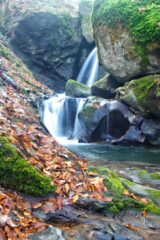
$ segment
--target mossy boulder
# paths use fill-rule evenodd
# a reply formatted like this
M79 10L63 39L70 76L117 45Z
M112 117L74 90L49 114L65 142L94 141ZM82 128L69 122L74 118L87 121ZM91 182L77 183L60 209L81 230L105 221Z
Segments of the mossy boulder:
M152 75L148 76L137 79L125 84L123 87L117 89L117 98L121 100L133 108L134 108L144 114L150 113L156 115L154 116L160 117L160 75Z
M65 89L66 89L66 95L73 97L80 98L87 97L91 95L91 89L87 86L74 80L71 79L67 81Z
M91 88L91 93L94 97L95 96L101 97L107 99L114 98L116 96L116 92L114 90L121 85L113 78L109 75L107 73L107 75L103 77L103 78L98 81L95 82Z
M104 0L96 0L94 6L92 19L95 39L97 44L100 60L109 73L115 77L119 82L123 83L135 78L138 76L143 76L147 74L154 74L160 72L160 44L159 40L160 36L160 4L159 0L147 0L136 1L128 0L116 0L112 1Z
M0 184L3 188L4 187L18 191L29 195L38 196L43 196L47 194L52 193L53 193L55 189L56 188L51 186L51 179L45 176L41 175L41 174L37 169L27 162L27 160L23 159L14 146L11 145L6 137L0 137Z

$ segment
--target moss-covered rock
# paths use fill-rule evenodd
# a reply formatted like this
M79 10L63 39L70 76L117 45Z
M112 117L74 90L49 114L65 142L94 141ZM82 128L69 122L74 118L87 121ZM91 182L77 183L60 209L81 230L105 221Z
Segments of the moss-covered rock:
M95 2L93 14L92 18L95 38L97 43L100 58L102 63L107 70L121 82L125 82L135 78L136 77L160 72L160 46L159 42L160 34L160 28L159 24L160 20L160 16L159 12L160 8L160 4L158 0L150 0L148 1L144 0L140 1L124 0L116 0L112 1L104 0L96 0Z
M89 167L89 171L97 173L102 177L103 177L106 188L107 186L107 190L109 190L113 195L117 197L121 195L124 191L125 189L123 185L119 176L114 172L105 167L101 166L97 167L91 166Z
M117 98L118 98L127 104L143 113L151 113L159 117L160 117L160 75L151 75L149 76L148 76L137 79L125 84L124 87L118 88L117 93Z
M114 98L116 94L114 90L121 85L113 78L109 75L107 75L105 76L101 79L100 80L95 82L91 88L91 93L94 97L95 96L101 97L107 99Z
M146 203L136 199L134 199L130 197L125 194L126 189L126 185L129 189L129 187L134 187L136 184L134 182L126 180L121 178L113 171L112 171L106 167L102 166L89 166L89 171L96 173L101 177L103 177L105 185L107 189L106 195L112 197L112 201L107 203L106 205L103 209L106 213L110 213L114 215L119 214L121 211L129 209L135 209L139 211L141 211L145 210L159 215L160 213L160 207L158 206L150 200ZM159 197L159 193L158 189L156 193L150 190L147 190L150 192L146 193L151 198L149 199L153 199L153 195L157 194Z
M51 187L51 179L47 177L40 174L36 168L29 164L26 160L22 158L15 148L10 144L6 137L0 137L0 185L23 193L35 196L41 196L54 192L55 187Z
M66 93L68 96L80 98L87 97L91 95L91 91L89 87L85 85L74 80L71 80L71 79L67 81L66 86Z

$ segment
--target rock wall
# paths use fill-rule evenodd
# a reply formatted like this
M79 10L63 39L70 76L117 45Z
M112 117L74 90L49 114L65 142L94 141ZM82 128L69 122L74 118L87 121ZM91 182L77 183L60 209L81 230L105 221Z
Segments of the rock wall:
M14 1L10 1L10 10L6 18L5 30L10 38L13 49L23 60L29 67L38 79L43 82L51 88L57 91L63 91L66 80L71 78L75 79L85 58L93 47L93 39L92 34L88 37L85 30L86 26L91 34L91 23L88 27L89 19L90 14L91 16L92 7L92 3L85 13L86 15L80 14L80 2L82 8L89 0L84 3L79 0L70 1L68 0L63 0L59 1L53 0L45 1L47 0L41 0L33 1L29 0L25 1L17 0ZM83 21L83 17L87 18L88 21Z

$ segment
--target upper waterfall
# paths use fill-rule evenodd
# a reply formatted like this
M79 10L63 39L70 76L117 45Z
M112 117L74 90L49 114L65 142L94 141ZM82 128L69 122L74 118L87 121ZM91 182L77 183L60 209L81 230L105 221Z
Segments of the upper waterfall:
M84 63L80 72L77 78L77 81L86 85L90 87L92 86L94 82L98 79L98 72L99 64L97 52L97 48L95 47L89 55Z
M50 133L52 135L58 138L60 138L64 137L68 139L77 139L81 132L81 125L79 119L79 112L82 110L85 100L84 98L75 98L66 96L65 93L63 94L57 94L51 98L47 100L43 101L42 108L43 109L39 109L41 118L41 120L46 127ZM83 65L81 70L78 76L77 81L82 83L90 87L98 78L98 71L99 65L97 53L97 48L94 48L87 58Z

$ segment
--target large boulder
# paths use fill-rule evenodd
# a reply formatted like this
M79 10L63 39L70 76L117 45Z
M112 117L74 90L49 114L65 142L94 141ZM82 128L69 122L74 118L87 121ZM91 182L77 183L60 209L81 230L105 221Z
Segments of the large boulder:
M125 84L124 86L117 89L117 99L119 99L130 106L136 110L138 110L143 114L147 115L146 114L150 113L156 115L154 116L160 117L160 75L151 75L134 80L130 81L131 82Z
M160 28L159 1L155 0L145 1L146 0L138 1L121 1L117 0L113 1L103 0L95 0L94 9L92 19L93 23L94 35L97 45L101 62L110 74L116 78L119 82L123 83L132 79L149 74L154 74L160 72L160 44L159 40L160 36Z
M108 74L107 75L103 77L103 78L98 81L95 82L91 88L91 93L92 95L101 97L107 99L114 98L116 95L115 89L121 85L113 78Z
M66 95L73 97L80 98L87 97L91 95L91 89L87 86L74 80L71 80L71 79L67 81L66 86Z

